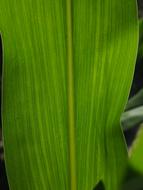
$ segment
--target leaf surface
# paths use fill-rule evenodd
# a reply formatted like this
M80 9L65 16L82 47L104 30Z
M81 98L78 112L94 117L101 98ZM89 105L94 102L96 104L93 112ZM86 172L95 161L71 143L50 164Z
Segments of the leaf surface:
M2 110L5 151L6 166L11 190L80 190L92 190L101 179L105 186L106 190L117 189L119 183L126 163L126 150L125 145L120 127L120 116L123 111L129 92L134 69L138 39L138 33L137 10L135 0L120 1L112 0L66 0L0 0L0 28L3 41L3 55L4 57Z

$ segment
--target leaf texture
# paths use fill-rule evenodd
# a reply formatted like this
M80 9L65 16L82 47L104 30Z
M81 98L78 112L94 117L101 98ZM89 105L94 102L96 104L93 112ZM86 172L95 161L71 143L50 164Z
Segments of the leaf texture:
M3 56L4 58L2 111L6 165L9 182L11 190L92 190L99 181L102 180L106 190L117 189L120 182L124 168L126 164L126 150L124 141L120 126L120 116L123 111L129 92L134 69L138 40L138 28L136 0L101 0L12 0L0 0L0 27L3 43Z

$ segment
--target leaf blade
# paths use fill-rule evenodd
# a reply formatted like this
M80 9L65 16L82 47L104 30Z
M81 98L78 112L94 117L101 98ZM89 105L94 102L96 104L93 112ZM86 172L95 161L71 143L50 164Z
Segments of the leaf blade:
M1 2L0 21L3 36L4 50L3 112L3 121L5 142L6 162L11 189L36 189L69 189L70 186L69 163L70 158L68 144L68 133L67 82L67 73L66 48L67 42L66 16L66 1L49 1L35 1L23 0L22 2L6 0ZM73 1L73 42L74 78L75 82L74 87L75 95L75 119L77 179L77 189L84 189L88 190L92 189L99 180L103 181L107 190L113 189L117 189L124 168L126 157L126 151L121 130L119 125L119 119L129 92L130 85L133 73L137 46L138 32L135 1L119 2L106 0L104 3L100 1L85 0L82 3L79 1ZM120 154L115 150L122 149ZM12 151L14 156L10 158ZM116 86L113 85L116 79ZM1 15L6 15L4 19ZM115 176L113 181L111 176ZM102 15L105 19L101 19ZM118 102L116 98L118 94ZM22 183L26 180L25 184Z

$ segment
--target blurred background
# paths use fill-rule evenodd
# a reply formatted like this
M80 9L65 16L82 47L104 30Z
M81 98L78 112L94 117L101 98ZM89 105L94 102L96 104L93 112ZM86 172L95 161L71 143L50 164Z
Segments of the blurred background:
M140 39L137 59L134 77L132 85L128 102L126 106L125 111L122 115L121 120L121 122L125 137L129 151L129 156L131 152L135 152L134 156L131 157L131 161L128 166L127 170L121 190L143 190L143 136L143 20L142 22L143 16L143 0L138 0L139 17L140 21ZM9 190L6 174L4 162L4 153L2 139L2 130L1 119L0 122L0 190ZM2 70L2 47L1 38L0 40L0 74ZM1 86L1 77L0 79L0 88ZM136 144L135 148L134 149L134 144ZM103 187L102 189L100 185L100 189L103 190Z

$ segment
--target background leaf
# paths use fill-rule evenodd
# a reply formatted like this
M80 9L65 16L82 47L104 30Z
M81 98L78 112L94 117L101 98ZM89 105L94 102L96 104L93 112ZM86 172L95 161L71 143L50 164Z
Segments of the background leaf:
M0 27L3 40L4 60L3 83L3 103L2 101L5 152L6 164L10 187L11 190L45 190L49 189L60 190L69 189L73 190L80 189L89 190L93 189L100 179L105 184L106 190L117 189L126 163L126 151L122 133L120 127L120 116L123 110L128 96L134 69L138 38L137 10L135 0L125 1L76 0L72 1L58 0L12 0L1 0L0 5ZM71 64L72 70L67 70Z
M141 126L140 130L139 130L135 140L130 151L130 163L133 168L137 171L143 174L143 163L142 165L143 161L143 126Z

